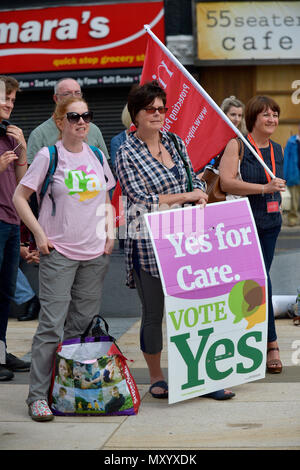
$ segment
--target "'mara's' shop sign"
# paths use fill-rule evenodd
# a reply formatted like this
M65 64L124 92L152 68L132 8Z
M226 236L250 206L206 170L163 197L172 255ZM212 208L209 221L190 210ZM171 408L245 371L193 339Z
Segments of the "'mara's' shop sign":
M147 38L143 25L147 23L159 38L164 42L164 16L163 1L133 3L129 2L109 4L53 7L0 12L0 63L1 73L13 73L87 69L135 67L141 67L143 64Z

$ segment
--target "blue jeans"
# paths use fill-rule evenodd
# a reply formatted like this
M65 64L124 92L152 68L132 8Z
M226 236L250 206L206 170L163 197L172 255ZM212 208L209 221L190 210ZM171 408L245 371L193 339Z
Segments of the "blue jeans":
M20 225L10 224L0 221L0 340L6 344L6 333L11 300L13 300L15 292L17 274L20 256Z
M27 278L20 268L18 268L15 293L13 301L18 305L21 305L27 302L32 299L35 295L35 293L32 288Z
M265 265L266 270L267 274L268 290L268 337L267 341L272 342L277 340L277 336L275 326L275 322L273 306L272 301L272 287L269 273L273 259L275 250L276 241L280 232L281 226L279 226L274 228L265 230L258 230L258 234L260 242Z

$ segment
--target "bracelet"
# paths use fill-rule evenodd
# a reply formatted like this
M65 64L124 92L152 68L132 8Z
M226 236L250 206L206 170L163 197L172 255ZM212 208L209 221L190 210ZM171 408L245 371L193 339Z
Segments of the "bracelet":
M264 194L264 189L265 185L262 185L262 196L264 196L265 192Z
M25 162L21 164L17 162L16 161L16 165L21 166L23 166L27 164L27 161L25 161Z

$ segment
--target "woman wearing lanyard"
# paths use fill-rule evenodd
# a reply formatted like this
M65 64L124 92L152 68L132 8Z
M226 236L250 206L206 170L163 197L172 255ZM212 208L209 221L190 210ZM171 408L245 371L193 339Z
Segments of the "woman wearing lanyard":
M255 96L246 104L245 117L247 128L249 132L247 139L276 178L272 178L246 145L244 149L244 153L240 168L242 180L237 179L239 159L238 152L238 144L236 139L231 140L226 148L220 164L220 177L222 189L229 193L241 196L248 196L251 207L256 224L268 278L268 315L267 371L271 373L279 373L283 370L279 355L272 300L272 288L269 273L274 254L276 242L281 228L282 219L280 210L281 198L280 191L285 191L285 183L283 179L283 154L281 146L269 139L278 127L280 109L277 103L271 98L264 96Z

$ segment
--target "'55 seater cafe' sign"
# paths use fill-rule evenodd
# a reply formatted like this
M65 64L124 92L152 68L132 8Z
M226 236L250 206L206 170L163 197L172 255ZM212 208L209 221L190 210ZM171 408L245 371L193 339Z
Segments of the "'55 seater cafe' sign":
M106 68L143 67L147 39L143 24L149 24L157 36L164 42L164 16L163 1L133 2L128 1L105 4L91 4L76 6L67 6L29 9L9 11L0 11L0 65L1 73L14 73Z
M169 404L195 397L224 388L263 378L265 373L267 314L267 289L265 269L255 225L247 198L233 201L208 205L205 209L199 207L193 207L149 214L145 216L159 269L165 296L165 310L167 322L168 356Z
M256 60L271 61L291 60L299 63L300 22L300 1L230 1L204 2L200 0L193 0L196 4L196 11L198 59L202 61L247 61L251 63Z

